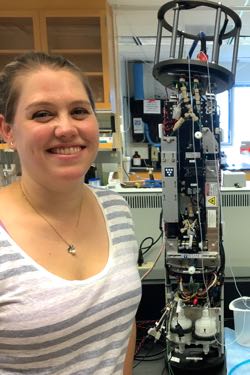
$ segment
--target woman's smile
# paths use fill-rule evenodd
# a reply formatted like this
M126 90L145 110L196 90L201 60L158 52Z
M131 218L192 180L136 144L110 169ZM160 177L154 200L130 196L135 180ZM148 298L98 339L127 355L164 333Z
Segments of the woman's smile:
M73 155L78 153L84 148L81 146L71 146L69 147L57 147L49 149L48 152L52 153L52 154L69 155Z

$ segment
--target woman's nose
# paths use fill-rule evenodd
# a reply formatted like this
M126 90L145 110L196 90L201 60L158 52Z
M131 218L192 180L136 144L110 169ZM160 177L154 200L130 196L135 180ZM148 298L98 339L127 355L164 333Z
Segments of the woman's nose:
M70 139L75 136L77 135L77 129L74 125L74 121L70 118L66 117L62 117L64 118L59 119L55 127L55 136L59 138Z

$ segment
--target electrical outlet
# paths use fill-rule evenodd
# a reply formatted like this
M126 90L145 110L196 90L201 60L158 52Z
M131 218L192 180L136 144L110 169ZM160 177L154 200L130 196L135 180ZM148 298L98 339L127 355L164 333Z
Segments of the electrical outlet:
M153 266L153 262L151 261L147 261L149 262L145 262L140 266L138 266L138 269L141 270L147 270L152 268Z

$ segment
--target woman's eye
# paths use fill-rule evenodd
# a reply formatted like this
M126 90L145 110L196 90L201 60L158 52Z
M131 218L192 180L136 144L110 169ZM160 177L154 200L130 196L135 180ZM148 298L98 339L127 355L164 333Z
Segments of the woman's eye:
M36 119L35 120L44 122L49 120L49 119L54 115L47 111L38 111L36 112L32 115L32 119Z
M74 108L71 113L74 118L78 119L82 119L86 117L86 116L90 114L90 110L89 110L85 108Z

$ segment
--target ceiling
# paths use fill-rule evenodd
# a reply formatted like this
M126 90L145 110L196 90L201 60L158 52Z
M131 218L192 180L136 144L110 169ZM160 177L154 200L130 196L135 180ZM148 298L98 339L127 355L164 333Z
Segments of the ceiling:
M155 38L157 33L157 13L159 9L167 1L157 0L108 0L114 11L118 39L119 51L121 58L127 60L153 61L155 49L155 40L147 37ZM207 7L200 7L180 13L179 29L183 30L193 35L195 35L202 31L209 35L214 35L215 15L215 11ZM240 17L242 21L242 25L238 57L238 61L250 63L250 0L224 0L221 4L234 10ZM231 47L228 41L221 48L220 59L228 62L231 58ZM170 38L166 38L166 44L163 49L168 53L170 42ZM207 46L209 56L212 46ZM188 50L192 43L191 39L188 47ZM168 31L166 37L171 35ZM167 14L171 15L171 11ZM230 23L228 26L230 31Z

